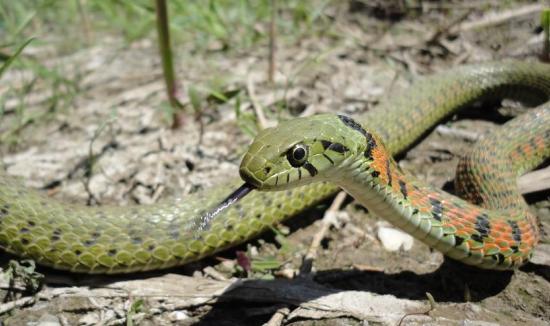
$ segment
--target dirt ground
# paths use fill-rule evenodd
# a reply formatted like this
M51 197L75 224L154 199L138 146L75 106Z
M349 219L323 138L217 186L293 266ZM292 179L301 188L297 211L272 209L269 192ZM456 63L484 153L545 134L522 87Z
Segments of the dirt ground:
M190 113L184 116L180 130L171 130L165 118L165 94L159 58L154 40L144 39L122 48L108 36L74 53L61 55L46 45L29 47L30 53L46 65L62 67L64 74L78 86L53 105L51 90L42 86L39 78L26 98L7 98L0 133L10 135L1 144L2 161L9 174L22 177L29 187L38 188L61 200L93 205L115 204L126 205L150 203L167 196L183 195L213 186L221 180L236 176L240 157L252 137L248 133L254 99L272 122L282 117L325 112L337 112L352 115L374 109L379 102L410 85L415 78L466 63L505 58L535 60L542 47L542 34L537 26L542 3L517 3L513 7L426 9L407 15L395 9L352 1L345 5L326 8L331 26L330 33L305 36L294 43L278 45L275 83L266 82L267 46L263 44L243 53L217 50L196 54L186 45L178 45L176 64L181 85L179 96L183 103L190 103L189 88L196 87L203 96L203 131ZM45 277L41 289L34 293L21 293L0 305L3 325L122 325L133 319L134 325L262 325L362 325L373 324L394 325L409 312L401 324L474 325L547 325L550 321L550 190L545 190L526 196L543 225L542 241L534 261L513 272L480 271L443 258L441 254L415 240L410 250L387 251L378 239L379 228L388 226L349 198L339 213L339 227L331 227L323 237L311 273L304 272L303 258L316 234L320 232L323 214L330 201L239 247L201 261L167 271L114 277L76 275L37 267ZM518 111L514 102L501 109L478 106L453 117L402 157L399 165L432 184L452 192L452 182L458 157L470 148L473 140L503 123ZM0 82L0 94L36 77L30 70L10 69ZM210 90L223 84L223 91L239 90L239 95L224 104L207 98ZM13 128L21 100L33 120L13 133ZM246 272L239 266L243 258L266 263L266 267ZM426 293L432 295L436 306L431 310ZM9 285L2 280L4 294Z

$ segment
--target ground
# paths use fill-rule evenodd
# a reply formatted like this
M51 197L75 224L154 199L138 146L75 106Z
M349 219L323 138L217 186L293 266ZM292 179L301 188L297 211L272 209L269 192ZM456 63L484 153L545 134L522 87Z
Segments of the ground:
M64 79L55 89L48 86L43 75L26 66L9 70L0 81L3 111L0 123L2 163L9 174L22 177L27 186L41 189L56 199L92 205L149 203L171 195L184 195L214 186L221 180L236 176L240 158L256 129L253 106L261 107L270 121L298 115L333 111L352 115L375 109L379 102L409 86L415 78L466 63L507 58L535 61L542 48L542 34L537 26L542 4L517 2L494 8L477 8L464 1L448 7L428 1L424 7L409 10L358 1L324 7L325 28L289 40L282 36L276 54L275 82L266 81L268 47L265 41L243 50L226 51L215 41L199 52L188 44L176 45L176 64L180 87L178 96L188 109L181 117L181 129L170 129L160 61L154 37L141 38L121 47L118 37L106 35L77 50L66 53L44 43L29 46L26 51L45 67L57 69ZM388 252L377 238L379 229L388 226L348 198L339 213L339 224L324 234L311 270L302 262L309 246L322 227L322 217L330 201L241 246L204 260L168 271L113 277L75 275L38 267L38 272L45 275L41 289L6 298L0 312L5 325L67 325L124 324L131 320L140 325L166 324L235 325L248 324L331 325L396 324L402 316L404 324L544 325L550 322L550 236L550 191L531 193L526 198L540 218L543 229L541 245L533 262L513 272L481 271L443 258L441 254L415 240L411 249ZM473 140L501 124L517 111L480 105L450 119L402 157L399 165L435 186L451 191L457 161ZM242 262L251 259L257 268L246 272ZM33 90L18 96L12 91L26 87ZM218 93L234 96L228 99L213 99ZM200 124L191 110L200 107ZM432 310L427 296L432 296L435 304ZM4 294L8 287L7 280L2 283Z

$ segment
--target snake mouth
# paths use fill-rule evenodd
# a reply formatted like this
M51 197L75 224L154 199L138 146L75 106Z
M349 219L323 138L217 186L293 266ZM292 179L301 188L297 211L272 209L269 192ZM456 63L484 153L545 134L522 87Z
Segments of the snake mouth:
M241 186L240 190L242 188L246 185L251 188L254 189L258 189L262 187L263 182L257 178L251 173L246 172L245 170L241 169L240 174L241 179L245 180L245 184Z

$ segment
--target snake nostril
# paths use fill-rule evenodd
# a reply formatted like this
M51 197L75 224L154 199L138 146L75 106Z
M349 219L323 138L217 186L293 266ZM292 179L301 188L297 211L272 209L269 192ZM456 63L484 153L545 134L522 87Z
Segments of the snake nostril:
M270 166L266 166L264 169L265 174L268 175L270 173L271 169L271 168Z

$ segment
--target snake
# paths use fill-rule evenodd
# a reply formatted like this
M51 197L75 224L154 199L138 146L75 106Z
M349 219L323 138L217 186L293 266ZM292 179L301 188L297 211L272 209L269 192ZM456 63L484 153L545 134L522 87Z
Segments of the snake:
M458 67L423 78L401 93L387 95L388 99L374 109L352 118L342 115L324 114L284 121L277 128L261 130L245 154L239 171L241 178L230 179L217 186L185 196L170 197L150 205L116 206L89 206L65 202L49 197L42 191L26 187L20 179L0 170L0 247L7 252L55 269L81 273L112 274L164 269L189 263L244 242L279 223L331 197L342 187L369 210L453 259L481 268L514 269L528 260L539 238L538 222L517 190L516 177L540 164L550 153L550 65L520 61L502 61L472 64ZM499 99L505 96L543 105L513 120L493 137L486 137L472 154L465 156L459 165L456 180L466 201L426 184L400 168L392 157L405 151L441 121L475 102ZM215 209L233 192L239 198L223 209Z

